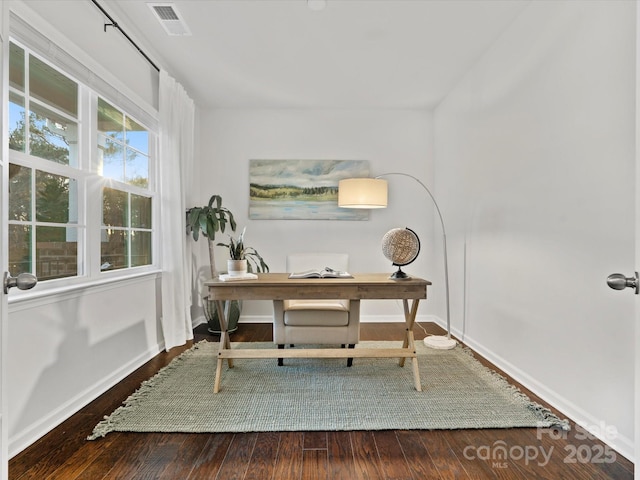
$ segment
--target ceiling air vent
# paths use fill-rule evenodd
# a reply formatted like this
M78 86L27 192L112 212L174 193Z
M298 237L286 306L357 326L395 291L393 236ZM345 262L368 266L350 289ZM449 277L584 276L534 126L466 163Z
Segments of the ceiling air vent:
M146 3L153 12L160 23L169 36L187 36L191 35L189 28L181 17L175 5L171 3Z

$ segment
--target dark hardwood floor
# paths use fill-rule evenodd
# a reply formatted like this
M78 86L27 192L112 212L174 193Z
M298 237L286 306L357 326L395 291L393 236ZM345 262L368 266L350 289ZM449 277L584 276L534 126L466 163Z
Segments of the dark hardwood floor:
M137 387L189 346L160 354L31 446L10 460L9 475L10 480L43 479L79 480L118 479L223 479L264 480L317 479L329 480L384 479L627 479L633 478L633 464L573 424L568 434L533 428L486 430L307 432L216 434L111 433L97 441L85 441L96 423L120 405ZM403 325L398 323L362 325L361 339L366 340L402 339ZM232 341L271 341L271 324L240 324L238 331L232 335ZM218 340L202 327L196 329L196 340ZM432 324L424 324L429 333L443 332ZM534 400L545 403L510 379ZM503 446L508 454L504 457L488 458L499 454ZM416 339L424 338L423 330L415 328ZM479 358L487 366L496 369L483 359ZM564 419L563 414L551 409Z

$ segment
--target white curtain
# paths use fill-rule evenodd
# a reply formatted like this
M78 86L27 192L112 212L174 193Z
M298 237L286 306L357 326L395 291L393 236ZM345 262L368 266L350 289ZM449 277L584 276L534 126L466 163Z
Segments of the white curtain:
M194 158L194 130L195 106L181 85L172 78L164 71L160 71L159 92L160 142L159 151L159 188L161 212L160 239L160 251L162 266L162 328L166 350L185 343L193 337L192 324L190 312L191 299L190 272L185 230L185 216L186 206L185 197L186 187L190 184Z

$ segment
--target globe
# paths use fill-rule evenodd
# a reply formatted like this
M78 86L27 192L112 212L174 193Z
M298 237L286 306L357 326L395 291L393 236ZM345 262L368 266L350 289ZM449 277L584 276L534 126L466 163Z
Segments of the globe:
M397 279L406 279L410 278L406 273L401 270L401 267L412 263L418 256L420 249L420 242L416 233L412 230L408 228L394 228L386 233L383 237L382 242L382 251L386 258L391 261L394 266L398 266L398 270L392 274L390 278Z

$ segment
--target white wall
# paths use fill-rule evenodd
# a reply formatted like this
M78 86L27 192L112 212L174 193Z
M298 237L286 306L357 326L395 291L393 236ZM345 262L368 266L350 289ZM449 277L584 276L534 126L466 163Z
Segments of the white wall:
M14 291L9 294L8 336L6 375L9 434L9 454L13 456L159 352L164 347L158 323L160 315L158 273L151 273L137 278L62 292L29 300L25 298L16 301ZM112 33L101 36L102 15L90 2L65 1L59 2L10 2L10 8L53 41L104 78L133 100L144 102L157 97L150 67L130 45ZM93 34L86 33L89 25L93 25ZM152 112L153 103L144 107ZM40 15L35 14L29 7L36 8Z
M17 453L62 421L98 396L155 355L161 349L162 337L158 324L159 309L156 305L157 278L155 274L138 278L74 291L11 304L9 309L7 382L9 419L10 455Z
M436 173L437 194L449 224L451 244L454 328L466 341L579 423L617 427L618 437L605 438L628 456L633 457L633 385L634 337L633 294L610 291L604 282L610 272L633 272L634 226L635 2L533 2L435 111Z
M200 203L205 204L211 194L221 194L224 204L234 213L240 229L247 225L246 241L261 253L273 271L284 271L286 254L292 252L319 251L336 251L349 253L351 271L394 271L382 254L380 243L383 235L391 228L408 226L415 229L423 242L423 251L414 264L407 266L406 271L434 281L434 287L428 294L433 298L443 296L440 261L432 262L433 211L429 199L416 183L402 178L390 178L390 208L371 212L369 221L278 220L248 220L249 190L248 168L250 159L349 159L368 160L371 174L375 175L391 171L411 173L431 186L432 142L432 114L418 110L255 110L230 109L209 111L202 114L200 129L202 133L199 189L202 196ZM362 305L363 321L402 319L402 305L387 301L367 301ZM272 318L271 302L245 302L241 321L258 321ZM436 303L429 300L420 307L419 315L437 314ZM200 265L209 265L203 241L201 246ZM221 266L228 256L221 248L217 255L217 263Z

